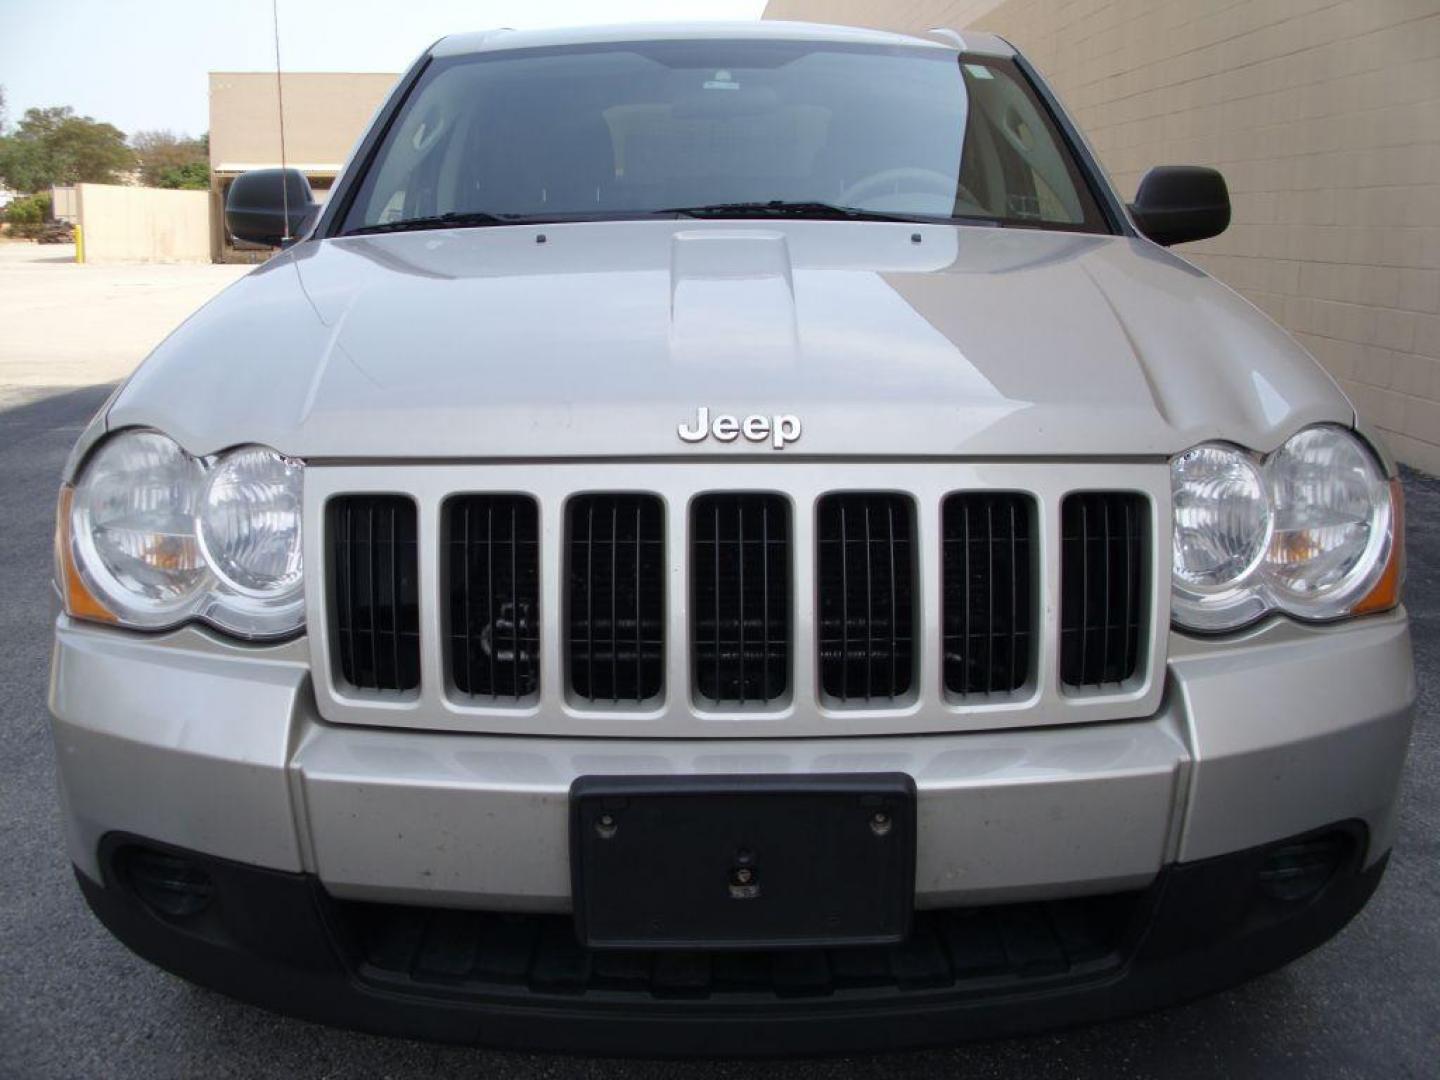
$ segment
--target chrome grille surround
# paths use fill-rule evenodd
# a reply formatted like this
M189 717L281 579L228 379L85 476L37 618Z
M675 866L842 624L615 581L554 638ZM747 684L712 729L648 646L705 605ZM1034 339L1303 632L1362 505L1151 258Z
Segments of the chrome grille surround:
M1145 497L1148 514L1147 580L1169 580L1169 472L1164 462L964 462L762 460L718 457L681 461L485 464L307 464L306 521L322 523L331 497L349 494L406 493L418 507L421 677L419 690L405 695L359 690L341 680L327 618L328 547L322 527L306 531L307 610L317 703L322 717L334 723L502 734L631 738L752 738L904 734L985 730L1114 720L1151 715L1160 707L1169 616L1169 589L1153 587L1142 608L1141 658L1134 676L1119 685L1080 689L1060 685L1061 504L1071 491L1130 491ZM792 692L767 706L729 707L708 702L696 693L691 664L690 502L699 495L720 492L784 493L792 505ZM914 499L918 598L915 691L908 700L860 705L829 702L821 692L817 664L816 508L822 495L853 490L894 490ZM666 548L664 691L653 703L578 702L559 673L567 671L565 603L565 507L572 495L642 491L658 496L664 509ZM540 692L521 702L472 701L456 690L445 659L446 599L442 592L442 505L451 494L527 492L539 505L541 558L539 600ZM1039 575L1034 589L1036 645L1032 678L1015 693L955 695L944 688L942 619L943 499L963 491L1020 492L1035 499L1034 539Z

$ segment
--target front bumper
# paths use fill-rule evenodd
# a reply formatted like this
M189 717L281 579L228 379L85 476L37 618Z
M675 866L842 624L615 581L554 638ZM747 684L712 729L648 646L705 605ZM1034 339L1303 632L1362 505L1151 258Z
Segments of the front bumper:
M327 901L563 916L570 909L568 794L579 776L900 772L913 776L918 794L917 908L932 911L1118 895L1168 895L1166 881L1184 868L1345 822L1357 829L1354 875L1359 905L1393 840L1397 790L1411 726L1415 689L1407 620L1400 611L1323 629L1276 622L1224 643L1171 638L1162 707L1147 719L1040 729L868 738L702 740L535 738L336 726L317 716L305 641L260 651L229 645L194 629L151 638L59 621L50 697L70 856L107 923L103 841L124 833L297 881ZM1354 908L1342 903L1322 934L1307 936L1312 945L1339 926Z
M906 943L895 947L758 953L593 952L578 945L564 916L505 916L338 901L309 875L273 871L173 850L137 849L133 838L112 834L103 846L104 886L78 874L84 895L101 921L139 955L179 975L244 1000L312 1020L385 1034L575 1053L730 1056L859 1052L1011 1035L1102 1019L1180 1002L1275 968L1328 939L1365 904L1384 872L1384 856L1361 870L1366 835L1356 822L1317 834L1164 870L1146 890L1078 901L1006 905L923 915ZM175 883L202 884L203 907L191 903ZM137 871L136 850L152 863Z

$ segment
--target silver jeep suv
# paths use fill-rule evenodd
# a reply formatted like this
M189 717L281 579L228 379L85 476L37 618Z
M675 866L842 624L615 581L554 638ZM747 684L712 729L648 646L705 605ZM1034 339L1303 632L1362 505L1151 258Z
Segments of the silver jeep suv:
M776 23L466 34L438 41L400 80L322 208L298 171L243 175L226 204L233 235L285 249L201 310L161 345L91 423L66 470L57 523L58 617L51 698L71 860L95 914L137 953L188 978L283 1011L370 1030L582 1051L660 1054L840 1051L1021 1031L1181 1001L1280 965L1332 936L1368 900L1387 862L1415 692L1402 582L1401 494L1394 465L1311 357L1251 306L1164 247L1224 230L1230 202L1219 174L1193 165L1152 170L1127 208L1032 67L999 37L941 32L927 38Z

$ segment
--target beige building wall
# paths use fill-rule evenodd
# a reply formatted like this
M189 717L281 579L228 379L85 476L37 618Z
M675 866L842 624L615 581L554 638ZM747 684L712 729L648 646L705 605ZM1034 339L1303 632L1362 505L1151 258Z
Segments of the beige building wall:
M345 159L397 78L396 74L295 72L282 75L287 163L306 170L336 170ZM279 114L275 73L211 72L210 77L210 150L212 170L232 173L280 163Z
M1127 199L1149 165L1169 163L1207 164L1221 169L1230 185L1234 214L1231 228L1219 238L1177 249L1266 310L1317 356L1404 461L1440 474L1440 0L1004 0L770 0L765 17L834 22L915 31L937 26L994 30L1018 46L1050 80Z
M75 186L78 220L86 263L153 262L208 263L211 259L210 196L208 192L81 183Z
M322 201L345 160L398 78L394 73L342 73L284 72L278 89L275 72L211 72L210 77L210 160L212 176L212 247L215 258L222 261L264 261L270 251L246 246L236 249L225 230L223 209L230 182L240 173L254 168L275 167L281 163L279 100L283 91L285 127L285 164L305 172Z

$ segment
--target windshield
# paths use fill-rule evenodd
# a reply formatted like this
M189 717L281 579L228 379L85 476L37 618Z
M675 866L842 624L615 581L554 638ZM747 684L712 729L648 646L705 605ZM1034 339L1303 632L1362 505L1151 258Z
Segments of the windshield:
M1108 231L1079 167L1028 81L1012 62L923 47L857 46L818 42L686 40L494 52L432 61L410 93L359 184L340 232L690 214L726 217L787 215L947 220L1079 231Z

